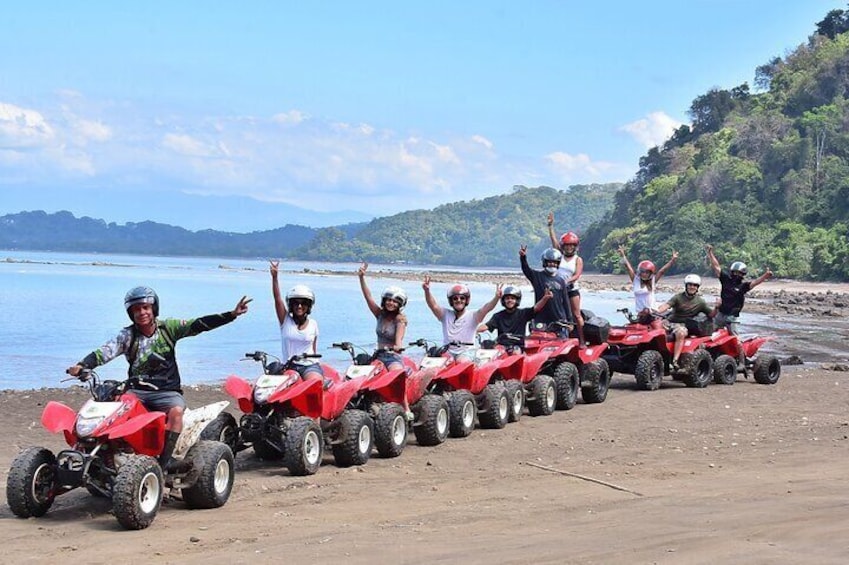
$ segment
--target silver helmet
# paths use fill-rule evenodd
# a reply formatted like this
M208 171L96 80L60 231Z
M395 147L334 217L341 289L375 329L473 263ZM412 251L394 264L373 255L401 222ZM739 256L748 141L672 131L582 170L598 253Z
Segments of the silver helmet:
M406 292L401 288L397 286L392 286L385 288L381 296L382 303L383 302L389 299L396 301L399 305L399 310L404 308L408 300Z
M508 285L503 288L502 292L501 303L504 307L504 299L508 296L512 296L516 298L516 308L520 305L522 297L522 292L520 288L516 286L512 285Z
M126 293L124 300L124 306L130 319L133 320L130 310L133 305L138 304L152 304L154 317L159 316L159 301L158 296L154 290L149 287L143 286L133 288Z

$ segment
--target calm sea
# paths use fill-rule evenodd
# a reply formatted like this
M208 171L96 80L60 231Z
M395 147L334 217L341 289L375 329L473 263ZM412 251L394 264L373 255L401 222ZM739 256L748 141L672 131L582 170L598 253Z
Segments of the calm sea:
M231 373L253 378L259 372L256 363L241 360L246 352L260 350L280 355L280 338L272 301L267 261L257 260L0 251L0 389L26 389L60 386L66 368L109 339L129 322L123 307L123 297L127 290L138 285L152 286L160 296L162 317L188 318L232 309L243 294L253 298L249 313L224 327L178 342L178 359L184 384L221 383ZM374 320L363 301L356 276L308 274L304 269L356 272L359 264L283 262L280 285L283 291L296 284L308 284L318 296L313 315L320 325L319 349L325 361L340 368L346 367L347 354L329 347L332 342L349 341L369 349L374 347ZM408 342L420 337L441 341L441 327L425 304L420 282L370 277L369 282L375 296L391 283L405 288L410 298L406 312L411 322L407 332ZM586 293L583 306L619 324L622 320L614 309L633 304L628 292ZM492 284L470 283L473 308L489 299L496 288ZM126 373L126 362L122 357L99 369L102 377L121 379ZM427 266L373 265L368 268L372 271L384 269L427 272ZM456 270L461 281L463 272L506 272L502 269L468 269L439 267L432 270ZM435 295L441 299L449 284L433 284ZM531 305L533 293L528 285L523 305ZM422 354L411 348L411 356Z

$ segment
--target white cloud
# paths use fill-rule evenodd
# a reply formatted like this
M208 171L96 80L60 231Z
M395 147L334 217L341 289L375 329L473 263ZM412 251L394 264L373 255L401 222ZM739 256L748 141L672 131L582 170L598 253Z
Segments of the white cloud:
M189 135L168 133L162 137L162 146L184 156L195 157L210 157L216 154L216 149Z
M484 137L479 135L473 135L471 138L474 142L484 146L484 147L488 149L492 149L493 145L491 141Z
M637 141L647 149L662 145L682 123L660 111L655 111L643 118L625 125L619 129L629 134Z
M272 116L271 120L276 123L290 125L296 125L301 123L310 118L308 115L298 110L293 109L287 112L279 113Z
M42 146L50 143L55 137L54 130L41 113L37 111L23 108L8 103L0 103L0 147L8 149L22 149Z
M567 177L577 177L584 176L597 177L615 165L601 161L594 161L587 155L582 153L574 155L563 152L554 152L545 156L546 161L558 172Z

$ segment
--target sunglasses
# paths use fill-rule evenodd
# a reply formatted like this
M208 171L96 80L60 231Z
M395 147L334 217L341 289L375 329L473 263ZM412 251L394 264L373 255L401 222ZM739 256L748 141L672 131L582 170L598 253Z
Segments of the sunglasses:
M294 306L308 307L311 303L309 300L305 299L293 299L289 301L291 305Z
M456 295L449 298L450 302L466 302L468 299L464 296L459 295Z

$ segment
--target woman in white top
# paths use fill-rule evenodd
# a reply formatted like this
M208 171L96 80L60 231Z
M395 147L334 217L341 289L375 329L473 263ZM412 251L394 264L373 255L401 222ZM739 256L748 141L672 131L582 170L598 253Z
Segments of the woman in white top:
M278 280L279 261L270 261L270 269L272 284L272 290L277 317L280 325L282 350L282 359L285 364L294 356L305 354L315 354L319 333L317 321L308 318L316 299L313 291L305 285L296 285L287 292L285 302L281 297ZM323 377L323 371L318 363L307 359L296 362L293 368L303 377L310 373Z
M627 257L624 245L620 245L618 249L628 273L630 279L633 284L633 292L635 300L635 309L637 313L639 323L650 325L659 325L661 320L653 320L652 313L656 308L655 292L657 285L666 272L678 258L678 251L673 251L671 258L660 270L656 271L654 263L648 260L644 260L638 264L636 274Z

